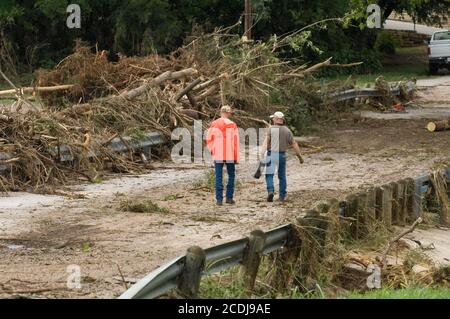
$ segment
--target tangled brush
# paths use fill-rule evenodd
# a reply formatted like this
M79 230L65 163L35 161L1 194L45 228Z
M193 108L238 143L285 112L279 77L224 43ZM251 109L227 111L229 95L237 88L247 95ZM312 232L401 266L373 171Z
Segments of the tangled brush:
M140 151L130 149L125 154L114 153L107 146L112 139L130 136L138 140L148 132L160 132L169 137L175 127L191 128L194 120L202 120L205 127L219 115L220 107L225 104L233 105L236 111L234 119L240 127L258 127L266 125L265 116L277 109L290 107L274 105L274 96L287 96L294 100L293 94L303 99L310 99L312 105L317 105L321 98L317 81L305 81L306 77L321 68L330 66L331 59L313 66L303 65L299 66L278 56L278 49L287 43L283 38L273 38L266 42L249 42L230 32L235 26L201 36L167 56L153 55L142 57L120 57L119 62L109 62L105 51L94 51L78 42L73 54L65 58L52 70L41 70L36 73L38 87L51 87L39 93L39 103L31 104L17 88L17 98L20 103L1 107L0 130L0 167L4 173L0 177L3 190L39 189L64 183L74 175L95 181L98 172L108 166L119 172L135 172L142 169ZM69 166L61 161L61 148L70 153ZM55 86L66 87L63 91L50 89Z

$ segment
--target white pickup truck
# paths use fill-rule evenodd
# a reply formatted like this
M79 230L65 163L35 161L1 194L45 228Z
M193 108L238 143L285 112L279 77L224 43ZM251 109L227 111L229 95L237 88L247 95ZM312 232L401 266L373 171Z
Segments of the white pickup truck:
M444 31L440 31L434 32L429 43L428 49L429 67L429 74L437 74L440 67L441 68L446 68L450 69L450 31Z

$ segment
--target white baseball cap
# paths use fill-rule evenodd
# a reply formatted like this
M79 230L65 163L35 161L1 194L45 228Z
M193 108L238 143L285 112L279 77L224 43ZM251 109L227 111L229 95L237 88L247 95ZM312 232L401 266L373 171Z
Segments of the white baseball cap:
M270 116L270 118L274 118L274 117L282 119L286 118L285 117L285 115L281 112L275 112L274 114Z
M221 112L222 113L233 113L231 106L227 105L223 106L222 105Z

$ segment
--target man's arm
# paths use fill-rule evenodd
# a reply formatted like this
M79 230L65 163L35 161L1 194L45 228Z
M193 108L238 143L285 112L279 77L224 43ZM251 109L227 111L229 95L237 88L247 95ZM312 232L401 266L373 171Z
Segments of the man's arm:
M289 129L289 141L296 154L298 159L300 162L300 164L303 164L304 162L301 151L300 152L300 147L294 137L294 134Z
M207 132L206 142L207 146L207 148L211 151L212 151L213 145L213 139L212 128L210 127Z
M298 144L295 140L294 138L293 141L293 142L291 146L292 146L296 154L296 155L302 165L304 163L303 156L302 158L300 146Z
M234 159L236 163L239 163L240 159L240 142L239 131L236 125L233 130L233 137L234 155Z

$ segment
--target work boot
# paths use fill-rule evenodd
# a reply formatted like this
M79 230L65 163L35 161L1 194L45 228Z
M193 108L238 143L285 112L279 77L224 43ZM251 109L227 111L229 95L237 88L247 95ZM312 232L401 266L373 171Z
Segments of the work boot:
M274 197L274 193L269 193L267 200L269 202L273 202Z
M226 203L232 205L236 204L234 203L236 202L232 199L226 199Z
M218 206L223 206L223 202L219 201L217 201L216 204Z
M287 202L287 198L286 197L282 197L280 196L278 200L278 201L282 203Z

